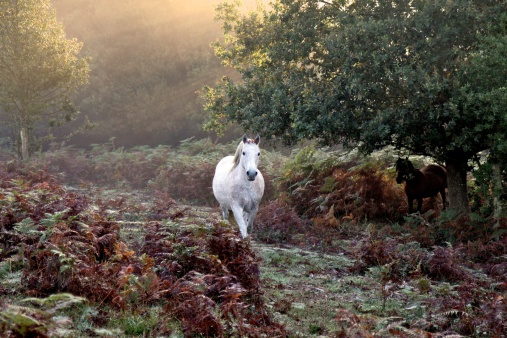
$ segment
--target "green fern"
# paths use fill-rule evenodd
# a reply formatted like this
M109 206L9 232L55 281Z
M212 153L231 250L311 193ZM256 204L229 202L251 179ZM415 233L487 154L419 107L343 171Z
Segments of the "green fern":
M61 310L66 309L77 304L81 304L87 301L82 297L75 296L69 293L56 293L58 294L53 294L45 298L36 298L32 297L21 300L21 303L27 303L36 304L44 310L50 313L54 313Z
M36 310L32 309L10 305L0 312L0 327L8 328L12 331L18 334L22 337L26 337L29 332L34 332L43 333L47 331L47 329L44 323L35 318Z
M32 218L29 217L24 219L20 222L16 223L13 229L18 233L26 236L35 238L40 237L43 233L43 231L37 230L36 227L35 223Z
M61 293L59 294L54 294L46 298L27 298L20 301L20 303L29 303L38 307L37 309L28 306L24 306L7 304L0 312L0 333L4 333L8 331L12 331L18 336L24 337L29 336L48 336L49 332L52 332L69 324L70 320L54 320L56 313L69 308L75 305L84 303L86 300L81 297L77 297L68 293Z
M58 212L53 213L55 214L45 213L45 218L40 221L40 224L45 227L46 227L46 229L42 234L39 240L39 243L42 243L48 239L51 235L55 226L56 225L63 220L63 217L68 213L69 209L65 209L65 210Z

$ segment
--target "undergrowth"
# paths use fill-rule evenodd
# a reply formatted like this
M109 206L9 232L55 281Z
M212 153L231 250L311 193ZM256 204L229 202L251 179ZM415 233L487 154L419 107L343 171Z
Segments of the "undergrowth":
M261 209L256 222L256 239L268 243L281 243L352 256L356 261L347 273L354 275L373 275L381 286L381 303L378 315L400 316L404 311L392 309L387 312L386 302L395 295L394 290L405 289L404 285L412 285L426 296L420 308L424 316L414 321L400 318L396 325L381 324L367 315L362 315L362 305L354 311L344 308L339 310L336 319L343 328L333 333L340 337L367 336L376 331L378 335L429 336L437 332L457 333L468 336L504 337L507 331L505 314L507 310L505 275L507 271L506 238L504 234L507 228L506 219L496 220L481 214L458 215L450 211L440 211L435 201L425 201L422 214L406 215L406 200L402 188L394 183L394 174L386 157L364 160L356 156L342 162L337 154L321 152L311 147L302 150L285 163L280 180L281 196Z
M71 294L70 301L88 302L89 306L123 312L132 319L124 322L132 324L136 314L146 312L151 307L163 307L155 326L146 326L139 333L153 335L167 335L176 330L181 330L185 336L201 335L208 336L287 336L284 327L273 320L263 301L259 278L258 259L247 241L240 240L235 231L217 221L211 230L198 225L182 227L178 220L186 216L184 210L169 204L163 221L157 220L146 223L145 233L140 242L126 242L120 235L120 224L109 210L125 204L112 199L110 204L103 200L97 205L86 196L66 189L52 176L40 170L27 177L24 172L31 169L24 167L1 172L0 206L1 210L0 245L0 259L2 263L8 260L21 262L21 286L17 292L29 299L47 299L55 295ZM5 337L28 336L48 337L63 329L73 329L73 318L66 316L62 322L54 323L51 310L34 310L30 307L21 308L8 303L0 303L0 333ZM99 311L89 317L88 332L100 333L103 326L112 325L103 318L108 316ZM145 214L154 214L149 210L145 210ZM125 327L126 331L137 329Z
M478 206L467 216L441 210L438 201L425 201L422 214L406 215L406 200L401 185L395 185L392 156L388 154L366 159L357 155L326 152L308 146L288 158L263 150L264 174L269 185L249 240L241 240L236 229L219 220L218 207L197 217L188 205L182 203L217 206L210 189L215 165L220 158L233 152L236 145L216 145L207 140L185 140L178 149L141 147L127 150L99 144L89 151L64 147L49 153L32 163L2 162L0 173L0 277L19 278L20 283L0 282L0 333L6 337L31 336L49 337L70 334L81 336L121 335L154 336L283 337L297 335L279 319L291 316L300 324L313 305L306 306L299 297L317 293L311 301L325 307L329 302L332 325L315 320L307 323L305 334L351 337L418 336L433 337L456 335L476 337L504 337L506 331L507 295L507 222L505 218L494 219ZM300 256L285 256L273 251L265 262L251 244L300 249ZM343 259L347 264L331 266L308 259L312 255L330 258L336 264ZM488 189L476 189L473 202L487 199ZM268 264L279 273L263 280L262 271ZM317 275L327 276L322 285L317 284ZM292 278L285 286L283 273ZM303 290L289 290L293 283ZM297 285L296 278L308 278Z
M91 150L77 149L71 146L64 146L56 147L50 151L42 154L36 160L38 165L46 171L59 176L62 182L68 185L88 187L92 185L124 190L143 189L168 194L174 199L186 204L201 205L214 205L215 201L211 188L211 184L216 166L220 159L229 155L233 155L237 146L237 142L225 145L212 143L210 139L195 140L192 138L181 141L179 148L161 145L156 147L140 146L128 149L114 147L113 139L110 143L94 145ZM274 179L284 159L279 153L262 149L259 167L266 179L265 200L274 199L275 193Z
M398 220L406 211L404 192L400 187L394 184L394 172L387 169L388 159L384 159L368 161L356 155L351 158L344 158L344 155L319 151L312 147L308 147L299 151L290 161L286 162L280 182L280 190L285 192L285 198L299 215L313 220L314 223L329 223L329 219L337 226L344 222L356 222L370 219L378 221L387 220Z

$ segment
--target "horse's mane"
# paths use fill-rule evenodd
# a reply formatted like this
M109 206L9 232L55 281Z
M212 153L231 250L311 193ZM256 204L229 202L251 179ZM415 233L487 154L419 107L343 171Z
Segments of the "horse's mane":
M413 172L412 173L416 170L414 166L411 161L407 160L406 161L408 166L409 172Z
M241 141L238 146L235 153L234 158L233 160L234 164L231 170L231 171L233 170L239 165L241 157L243 147L244 143L245 142Z
M405 164L407 167L408 172L412 173L413 172L416 170L414 166L410 160L406 159L399 158L396 163L395 166L395 167L398 172L401 168L402 164Z

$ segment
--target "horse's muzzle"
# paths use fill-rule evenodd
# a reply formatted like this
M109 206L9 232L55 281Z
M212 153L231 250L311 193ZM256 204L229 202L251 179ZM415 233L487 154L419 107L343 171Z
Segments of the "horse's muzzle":
M253 181L255 180L258 173L257 171L250 170L246 172L247 176L249 181Z

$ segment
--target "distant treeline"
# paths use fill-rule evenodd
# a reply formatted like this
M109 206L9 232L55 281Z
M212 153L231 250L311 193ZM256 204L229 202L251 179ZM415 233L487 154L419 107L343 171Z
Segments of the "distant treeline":
M67 36L83 42L82 56L90 57L91 74L89 83L75 99L81 113L77 121L63 127L58 131L57 136L67 135L81 125L86 117L97 126L92 130L72 137L70 143L84 148L93 143L107 142L111 137L115 137L115 143L119 146L174 144L191 136L206 136L201 127L205 117L198 91L204 84L212 84L224 75L235 75L231 69L226 69L214 55L210 43L221 37L221 27L214 20L213 1L189 0L184 2L177 0L158 1L116 0L52 0L59 20L63 22ZM0 130L5 138L7 131Z

